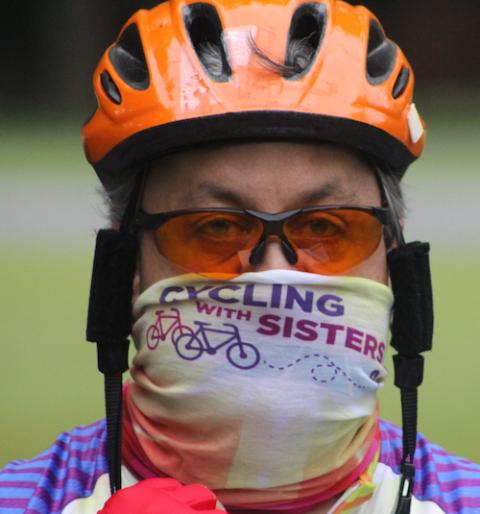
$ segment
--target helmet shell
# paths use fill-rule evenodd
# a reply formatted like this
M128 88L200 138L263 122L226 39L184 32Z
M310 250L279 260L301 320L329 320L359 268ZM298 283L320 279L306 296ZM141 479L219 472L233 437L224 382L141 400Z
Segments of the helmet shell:
M298 0L209 0L208 4L181 0L169 0L150 10L140 10L127 22L116 43L107 49L94 73L93 84L98 103L98 109L82 129L86 154L106 188L112 187L143 162L191 145L224 141L288 139L335 142L356 148L381 160L400 177L411 162L421 154L425 139L425 125L413 105L414 77L410 65L399 47L386 38L376 17L364 7L333 0L306 3ZM260 48L271 60L283 63L291 38L294 15L307 5L309 9L321 7L322 34L311 62L302 73L290 77L266 67L253 48ZM213 77L201 62L189 24L193 12L203 13L199 5L217 13L220 33L218 37L227 61L227 76ZM135 30L146 71L146 80L141 84L126 80L124 71L114 60L112 51L127 33ZM369 68L376 63L375 50L389 48L380 64L386 71L379 77L369 75ZM197 27L210 27L201 21Z

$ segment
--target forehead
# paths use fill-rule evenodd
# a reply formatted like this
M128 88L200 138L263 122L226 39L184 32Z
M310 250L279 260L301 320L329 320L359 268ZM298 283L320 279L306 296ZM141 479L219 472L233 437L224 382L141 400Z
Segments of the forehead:
M332 144L317 144L285 142L235 144L193 149L165 157L153 163L147 178L144 191L144 208L148 211L164 211L187 208L234 206L273 212L309 205L316 205L337 203L363 205L374 205L379 203L378 187L372 168L358 152Z

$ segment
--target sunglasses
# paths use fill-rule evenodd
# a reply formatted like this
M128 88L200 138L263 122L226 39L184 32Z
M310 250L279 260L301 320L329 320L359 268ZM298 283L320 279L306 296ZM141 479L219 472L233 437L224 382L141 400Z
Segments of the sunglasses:
M137 214L135 224L136 229L153 230L155 243L160 253L170 262L186 271L202 274L219 274L234 277L261 263L268 239L275 238L279 241L286 260L300 270L314 273L330 275L341 273L355 266L373 254L380 242L384 226L393 223L390 211L386 208L335 205L297 209L274 214L245 209L230 209L218 208L183 210L151 214L140 210Z

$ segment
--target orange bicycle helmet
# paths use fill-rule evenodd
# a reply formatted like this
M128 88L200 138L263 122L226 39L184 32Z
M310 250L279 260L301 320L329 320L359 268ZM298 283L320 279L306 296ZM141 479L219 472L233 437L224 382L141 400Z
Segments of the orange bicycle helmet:
M127 22L118 39L104 54L95 72L93 82L99 108L83 128L86 154L106 188L113 186L143 161L195 144L233 140L294 139L334 142L354 147L383 161L395 173L401 176L411 162L421 154L425 137L425 126L412 102L414 78L410 65L399 47L386 37L378 19L366 8L335 0L304 2L297 0L211 0L204 2L169 0L150 10L140 10ZM311 51L302 64L287 74L265 65L265 57L259 60L259 49L269 60L288 65L292 48L300 41L307 42ZM212 69L207 66L204 49L213 46L219 50L219 64Z

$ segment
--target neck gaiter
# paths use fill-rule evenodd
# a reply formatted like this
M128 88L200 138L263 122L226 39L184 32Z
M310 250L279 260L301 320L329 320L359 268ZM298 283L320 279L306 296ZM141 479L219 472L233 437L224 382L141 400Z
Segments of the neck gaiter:
M230 508L301 512L342 492L354 482L372 461L378 449L377 393L386 375L383 363L393 298L390 288L363 278L322 276L290 270L272 270L245 274L228 281L211 280L197 275L185 275L158 282L142 293L135 303L133 335L137 351L131 372L133 383L126 389L125 442L124 455L127 465L142 478L150 476L171 476L185 483L201 483L215 491L220 501Z

